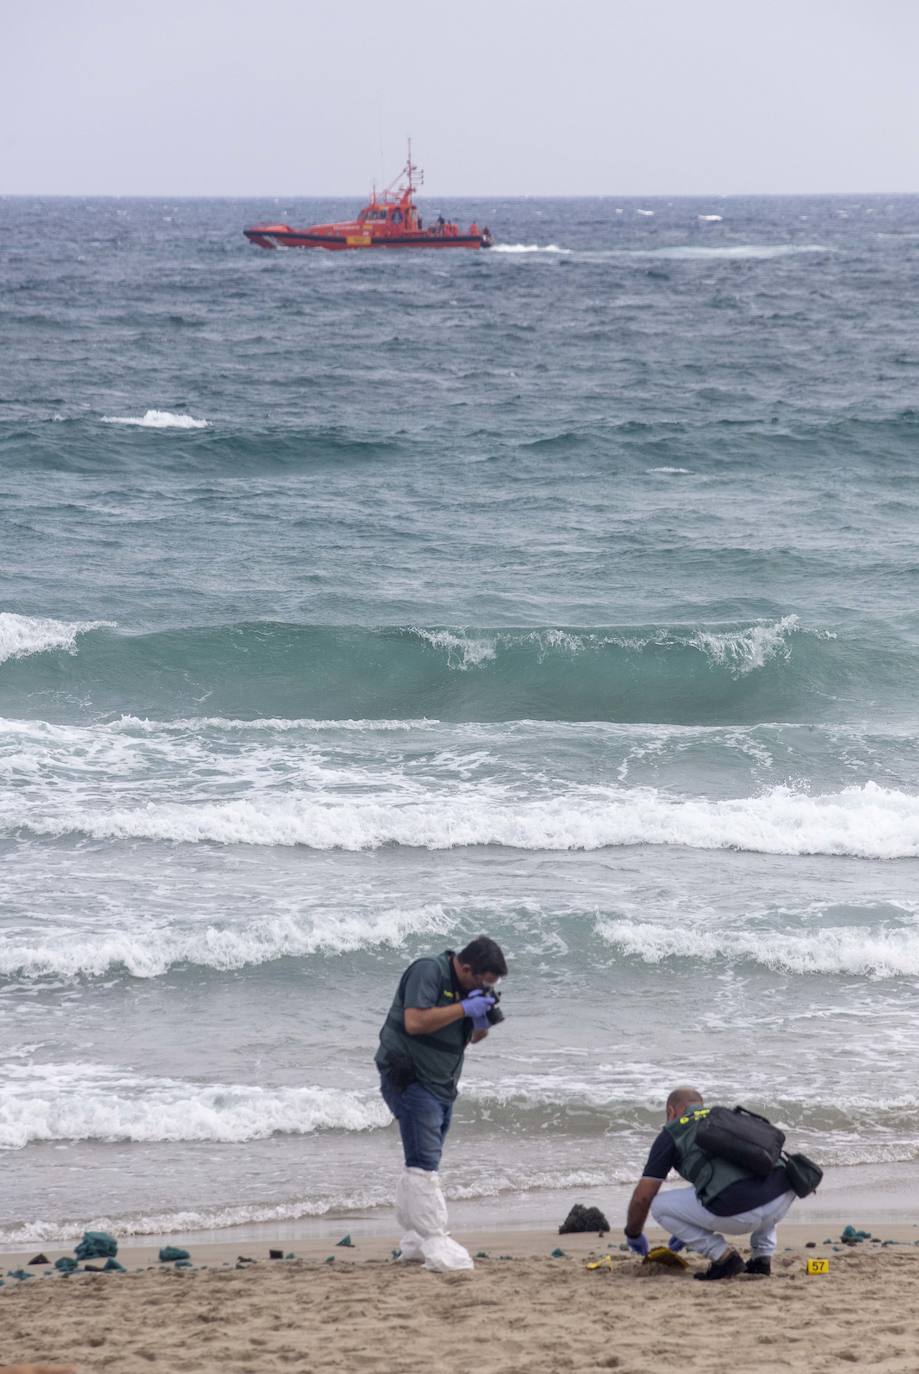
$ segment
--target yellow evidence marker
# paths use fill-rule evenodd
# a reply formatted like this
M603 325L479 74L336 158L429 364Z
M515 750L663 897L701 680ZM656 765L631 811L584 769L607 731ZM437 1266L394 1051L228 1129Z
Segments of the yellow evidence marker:
M829 1259L825 1258L821 1259L808 1259L806 1262L806 1271L808 1275L826 1275L829 1271Z

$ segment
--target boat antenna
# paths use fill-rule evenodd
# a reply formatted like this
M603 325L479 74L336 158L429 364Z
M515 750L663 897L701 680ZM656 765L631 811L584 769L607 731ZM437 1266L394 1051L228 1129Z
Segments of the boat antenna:
M412 141L410 135L407 140L408 146L408 154L406 168L408 187L409 192L414 192L416 183L413 178L417 173L417 184L422 185L424 181L424 173L414 165L412 159Z

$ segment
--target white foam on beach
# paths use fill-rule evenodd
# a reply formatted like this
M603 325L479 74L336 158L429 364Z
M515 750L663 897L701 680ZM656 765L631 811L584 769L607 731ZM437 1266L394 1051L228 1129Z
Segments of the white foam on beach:
M6 1065L0 1128L0 1149L22 1149L31 1142L85 1140L141 1142L245 1142L282 1134L308 1135L321 1130L367 1131L389 1125L391 1115L376 1090L355 1091L311 1086L266 1088L248 1084L203 1084L166 1078L149 1078L114 1068L77 1062L51 1065L38 1064Z
M208 427L209 422L205 419L198 419L189 415L173 413L156 409L149 409L140 417L101 416L101 423L159 429L200 429Z
M799 975L818 974L890 978L919 976L919 928L879 931L866 927L819 928L809 932L761 932L701 929L697 926L679 929L648 923L635 923L605 919L597 922L597 934L624 955L655 965L675 959L688 959L708 963L752 963L775 971Z
M566 255L571 254L573 250L554 244L545 245L531 244L495 244L489 251L493 253L516 254L533 254L537 253L562 254Z
M77 1225L71 1221L33 1220L0 1232L0 1245L16 1248L28 1245L65 1243L79 1238L85 1229L104 1230L121 1237L133 1237L186 1234L190 1232L222 1230L245 1225L282 1223L323 1216L333 1211L345 1213L392 1206L394 1194L391 1184L316 1198L295 1198L275 1204L244 1204L139 1215L114 1216L100 1215ZM452 1201L494 1198L509 1192L603 1187L629 1181L634 1176L623 1169L511 1170L505 1168L490 1173L474 1184L445 1184L444 1195Z
M871 783L817 796L780 786L755 796L719 800L675 798L652 789L598 788L573 789L533 800L515 798L499 787L464 787L445 794L392 792L368 797L331 795L319 800L309 792L204 803L151 802L145 806L101 808L62 801L58 810L45 813L9 798L2 817L2 833L50 836L82 835L97 839L282 846L359 851L394 845L435 850L474 846L500 846L525 850L595 850L607 847L658 845L782 854L820 854L882 859L919 857L919 796Z
M75 652L75 642L78 636L100 628L114 628L114 622L108 621L65 622L48 618L34 617L5 612L0 614L0 663L51 650L63 649L71 652Z

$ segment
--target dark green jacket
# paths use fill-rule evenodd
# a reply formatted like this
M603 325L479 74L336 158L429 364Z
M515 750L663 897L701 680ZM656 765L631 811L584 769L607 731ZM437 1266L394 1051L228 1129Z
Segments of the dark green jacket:
M388 1054L409 1056L417 1081L443 1100L453 1101L457 1094L457 1084L462 1071L465 1049L473 1032L472 1022L466 1017L452 1022L432 1034L410 1035L404 1029L405 990L411 970L421 961L415 961L403 974L391 1007L380 1033L380 1045L375 1058L378 1068L385 1069L389 1066ZM453 951L448 950L432 959L438 966L441 990L436 1006L456 1005L465 996L454 974L452 962Z
M676 1169L691 1184L703 1206L707 1206L727 1188L738 1181L756 1177L748 1171L726 1160L706 1153L695 1141L701 1124L709 1113L710 1109L703 1107L687 1111L684 1115L666 1124L665 1129L672 1136L677 1156Z

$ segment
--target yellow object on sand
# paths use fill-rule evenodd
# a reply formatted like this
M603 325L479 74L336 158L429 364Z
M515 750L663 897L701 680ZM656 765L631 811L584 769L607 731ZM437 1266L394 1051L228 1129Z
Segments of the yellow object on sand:
M587 1270L612 1269L613 1265L611 1254L606 1254L599 1259L587 1262L586 1266Z
M674 1252L667 1246L658 1246L651 1249L642 1261L644 1265L655 1263L670 1267L684 1269L689 1267L686 1259L681 1255Z

